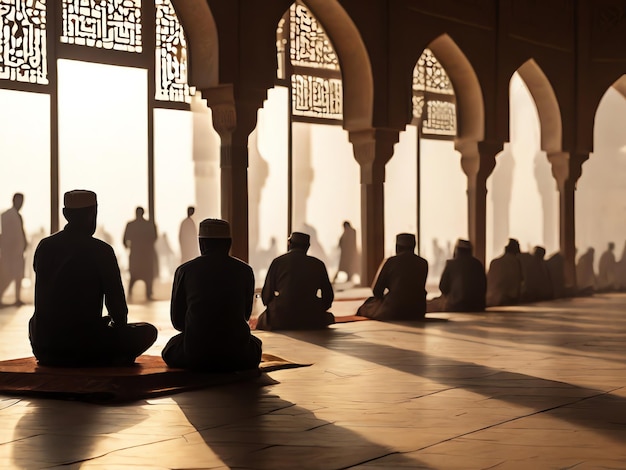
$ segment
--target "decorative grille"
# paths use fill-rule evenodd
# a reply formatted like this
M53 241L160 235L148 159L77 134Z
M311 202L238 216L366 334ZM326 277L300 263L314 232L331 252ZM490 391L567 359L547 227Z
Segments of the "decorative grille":
M191 100L188 83L187 48L184 33L170 0L156 0L156 47L155 51L156 61L156 100L189 103Z
M61 43L73 44L131 52L142 52L141 0L60 0L63 2Z
M48 77L46 27L46 0L0 0L0 79L44 85L48 83Z

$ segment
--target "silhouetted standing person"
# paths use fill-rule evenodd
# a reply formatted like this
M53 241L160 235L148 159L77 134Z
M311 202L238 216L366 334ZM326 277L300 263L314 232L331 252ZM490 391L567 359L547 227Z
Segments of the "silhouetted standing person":
M1 214L0 221L0 306L2 303L2 296L11 283L14 283L15 291L15 305L19 306L23 304L21 300L21 286L25 268L24 253L27 247L27 242L23 226L22 216L19 212L23 204L24 198L23 194L19 193L15 193L12 202L12 207Z
M432 300L428 305L428 311L484 311L487 285L485 270L482 262L472 255L472 244L467 240L458 239L453 259L447 260L440 279L439 288L442 293L441 297Z
M320 260L307 254L310 244L310 235L299 232L293 232L288 241L288 252L274 259L269 268L262 291L262 299L267 308L258 318L257 329L271 330L288 329L312 329L323 328L330 324L334 323L334 316L328 310L331 306L334 298L334 294L324 263Z
M600 257L598 269L598 277L597 282L598 290L603 291L611 291L615 289L616 277L616 261L614 251L615 245L613 242L609 242L606 250Z
M401 233L396 236L396 255L384 260L380 267L373 284L373 297L368 298L358 309L357 315L363 316L382 321L405 320L419 320L424 318L426 311L426 291L425 287L428 270L428 264L426 260L414 253L416 242L415 235L407 233Z
M187 207L187 217L181 222L179 232L179 241L181 253L181 264L195 258L200 254L198 246L196 224L192 217L195 212L195 208L192 206Z
M130 281L129 282L128 294L129 298L132 296L132 290L134 285L137 280L144 280L146 287L146 295L148 299L152 299L152 287L155 274L155 262L156 256L155 247L155 243L157 239L157 233L156 228L153 222L144 218L144 210L141 206L136 208L136 218L127 224L123 239L125 247L130 249L129 260Z
M359 256L357 246L357 234L355 229L351 225L349 221L344 221L343 226L344 230L339 240L340 258L337 272L333 280L334 284L340 271L346 273L347 277L347 282L350 282L355 274L359 274Z
M162 357L170 367L194 369L210 372L226 372L257 368L261 360L262 341L251 334L248 322L252 312L255 283L252 267L242 261L229 255L232 240L228 222L217 219L205 219L200 223L199 240L201 255L177 268L174 279L171 300L171 318L174 328L181 332L169 340L162 353Z
M35 311L29 323L29 336L34 354L41 364L63 366L97 366L130 364L154 343L158 334L156 328L148 323L127 324L128 311L118 264L112 247L104 242L93 237L96 228L97 206L96 194L90 191L76 190L65 193L63 213L68 222L64 229L40 241L35 253L34 268L36 273L35 294ZM106 307L109 315L102 316L103 303Z
M521 265L518 256L520 253L519 242L515 239L510 239L503 255L492 260L490 264L487 276L487 292L486 301L488 306L513 305L519 303L523 279L523 275Z
M563 255L559 252L554 252L546 261L546 265L550 278L553 298L561 298L571 294L566 287L565 282L565 263Z

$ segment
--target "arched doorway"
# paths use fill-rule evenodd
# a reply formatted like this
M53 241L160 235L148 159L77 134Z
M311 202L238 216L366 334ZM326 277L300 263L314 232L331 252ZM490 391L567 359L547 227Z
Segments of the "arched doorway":
M257 128L249 140L249 171L250 261L257 274L257 282L262 284L265 272L272 258L286 249L286 239L290 231L304 231L313 237L309 253L325 262L332 278L336 272L338 258L337 243L342 232L342 223L347 220L359 231L360 213L359 167L352 155L352 147L342 126L344 97L342 75L337 54L329 37L321 24L303 2L297 1L287 11L277 27L277 43L278 65L275 88L268 91L268 98L258 116Z

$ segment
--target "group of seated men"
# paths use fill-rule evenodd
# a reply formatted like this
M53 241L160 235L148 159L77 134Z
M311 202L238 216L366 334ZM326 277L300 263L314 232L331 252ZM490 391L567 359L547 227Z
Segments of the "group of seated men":
M85 189L65 192L63 213L68 222L63 230L42 240L36 250L34 258L35 283L35 310L29 324L29 336L34 354L42 365L69 366L126 365L132 363L156 341L157 329L149 323L128 323L128 311L119 268L112 247L93 237L96 228L97 208L96 194ZM162 352L163 360L171 367L218 372L256 368L261 360L262 342L249 331L255 287L253 271L249 265L229 255L232 239L228 222L217 219L206 219L200 223L198 238L201 255L179 266L175 272L171 300L171 322L180 333L169 340ZM416 241L414 234L402 233L396 236L396 255L383 261L372 285L373 295L358 308L357 315L383 321L423 319L427 311L482 311L494 290L506 293L508 286L499 285L497 276L487 292L488 281L482 263L473 256L470 241L458 240L453 259L447 261L439 285L441 296L430 301L426 299L427 261L415 253ZM288 252L272 260L261 295L266 310L258 317L256 328L260 330L317 329L336 322L329 310L335 297L324 262L307 254L310 243L309 235L295 231L288 239ZM513 248L507 250L503 262L493 260L490 271L494 273L508 271L513 260L516 269L528 262ZM513 302L514 298L499 298L500 303ZM109 315L101 315L105 304Z
M42 240L37 247L34 258L35 282L35 311L29 323L29 336L34 355L40 364L51 366L107 366L130 365L156 341L157 329L149 323L128 323L128 311L119 268L111 245L92 237L96 229L97 207L96 193L84 190L65 192L63 213L68 222L64 229ZM200 224L199 235L200 256L180 266L175 273L171 303L171 319L174 327L182 332L169 340L162 353L163 360L171 367L217 372L224 372L257 368L261 360L261 341L251 334L248 323L252 310L254 291L254 275L249 265L229 255L231 241L230 226L225 220L207 219ZM103 304L107 307L108 315L102 316Z

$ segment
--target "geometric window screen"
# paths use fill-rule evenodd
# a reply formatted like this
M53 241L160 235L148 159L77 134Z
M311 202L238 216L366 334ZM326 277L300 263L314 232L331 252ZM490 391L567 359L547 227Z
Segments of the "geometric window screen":
M46 0L0 0L0 79L43 85L48 84L47 44L46 35Z

